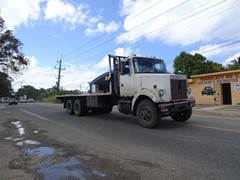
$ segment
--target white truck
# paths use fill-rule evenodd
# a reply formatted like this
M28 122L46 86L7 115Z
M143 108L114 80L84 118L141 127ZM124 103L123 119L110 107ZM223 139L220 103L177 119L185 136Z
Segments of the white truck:
M78 116L82 116L87 115L90 111L93 113L97 112L106 113L111 113L113 106L117 105L120 112L126 114L131 114L137 117L138 121L143 127L150 128L154 128L162 117L166 116L170 116L174 121L183 122L187 121L192 116L192 108L195 104L195 100L191 93L191 91L187 86L187 78L185 75L173 74L168 73L163 60L152 57L141 57L134 55L130 57L118 56L109 55L109 71L99 76L90 83L90 89L88 93L76 94L57 95L56 98L61 100L63 103L63 107L67 109L67 113L71 115L74 114Z

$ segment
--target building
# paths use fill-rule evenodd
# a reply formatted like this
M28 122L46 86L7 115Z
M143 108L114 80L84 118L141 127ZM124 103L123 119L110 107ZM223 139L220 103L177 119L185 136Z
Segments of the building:
M188 85L191 89L193 94L196 99L196 104L207 104L218 105L231 104L235 105L236 104L240 104L240 70L235 70L233 71L227 71L214 73L206 74L191 76L191 79L188 80Z

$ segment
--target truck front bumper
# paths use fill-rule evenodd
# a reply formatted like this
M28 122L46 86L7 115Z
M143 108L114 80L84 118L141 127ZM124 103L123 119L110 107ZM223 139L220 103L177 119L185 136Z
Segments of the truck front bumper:
M194 105L195 107L195 100L185 100L183 101L177 101L165 103L158 104L158 106L160 110L160 112L164 114L168 114L182 111L187 110L193 107Z

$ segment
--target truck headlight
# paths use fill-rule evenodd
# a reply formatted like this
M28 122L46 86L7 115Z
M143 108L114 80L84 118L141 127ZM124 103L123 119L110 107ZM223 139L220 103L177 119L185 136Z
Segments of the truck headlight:
M187 91L188 94L191 94L192 92L191 88L188 88Z
M165 90L161 89L159 91L159 95L161 98L164 94L164 91Z

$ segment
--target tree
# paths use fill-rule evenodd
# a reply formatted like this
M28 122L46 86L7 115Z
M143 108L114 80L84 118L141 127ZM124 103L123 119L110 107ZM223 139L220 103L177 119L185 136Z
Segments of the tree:
M193 75L197 75L201 74L217 72L224 70L223 66L222 65L206 59L206 57L202 56L203 55L197 53L193 55L185 52L183 51L175 58L174 63L174 73L178 74L180 72L186 75L187 75L188 78Z
M228 70L236 70L240 69L240 56L231 61L229 65L227 67Z
M11 86L11 82L12 80L6 73L0 72L0 97L4 97L9 96L11 95L13 90Z
M25 95L27 95L28 98L33 98L35 99L39 94L39 90L35 89L34 87L30 85L26 85L26 86L21 87L23 88L18 89L17 96L20 96L18 97Z
M4 24L5 23L1 16L0 19L0 71L8 73L10 72L15 73L21 72L20 71L28 66L29 62L28 58L25 57L21 50L23 44L22 44L20 40L17 39L14 35L12 30L7 30Z

